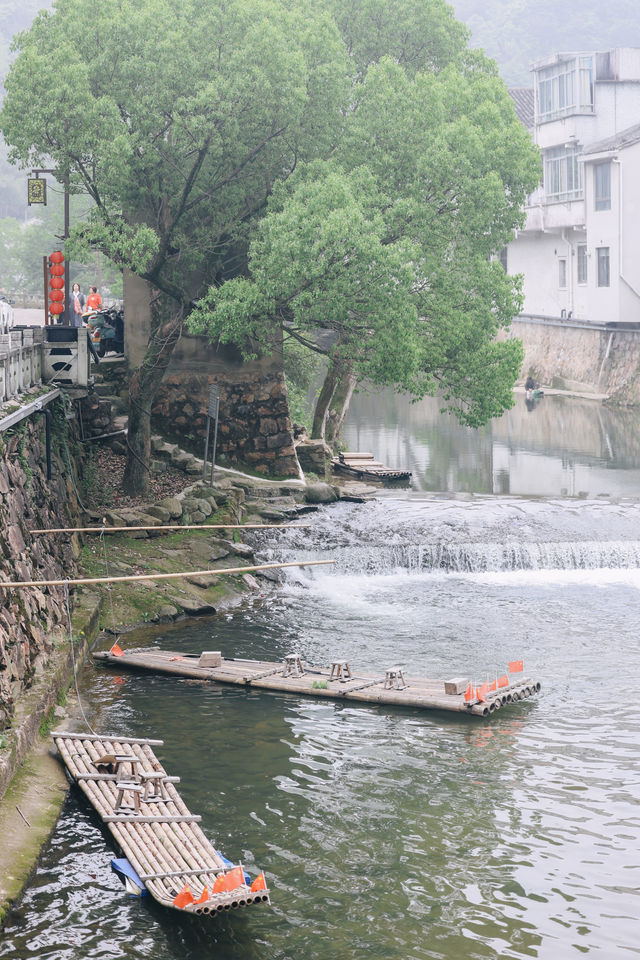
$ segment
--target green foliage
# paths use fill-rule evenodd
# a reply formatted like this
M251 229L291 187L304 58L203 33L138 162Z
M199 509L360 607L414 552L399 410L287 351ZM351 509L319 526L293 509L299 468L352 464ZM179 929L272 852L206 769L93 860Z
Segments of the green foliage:
M391 5L371 3L359 9L375 10L377 27L363 45L342 133L331 158L300 164L286 182L275 185L264 217L253 229L248 257L248 274L209 289L190 318L191 328L221 342L237 343L247 357L268 349L278 328L310 350L317 350L317 330L329 333L329 353L341 371L354 371L360 379L408 390L415 397L438 392L462 421L475 426L509 406L520 353L516 342L494 343L500 327L507 326L520 307L520 284L490 260L522 222L522 204L539 179L539 160L492 63L462 47L462 30L455 51L445 45L438 56L399 55L397 44L401 36L413 36L424 7L404 2L405 21L392 23ZM390 20L381 28L381 10ZM395 57L382 56L386 44Z
M316 681L314 680L312 684L312 688L315 689L328 689L328 683L325 681Z

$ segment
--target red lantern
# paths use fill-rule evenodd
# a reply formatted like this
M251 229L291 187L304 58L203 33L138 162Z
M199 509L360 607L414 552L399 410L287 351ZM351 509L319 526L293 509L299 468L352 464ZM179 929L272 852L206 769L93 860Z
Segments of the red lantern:
M64 290L64 279L61 277L54 277L50 279L49 285L52 290Z
M55 264L59 264L64 263L64 254L60 251L54 251L49 257L50 263Z
M64 302L64 291L60 290L54 290L50 292L50 300L53 302Z
M65 268L63 264L55 264L50 267L50 275L54 277L64 277L65 272Z
M51 302L49 305L49 310L50 314L56 316L62 314L64 311L64 307L62 303L56 302Z

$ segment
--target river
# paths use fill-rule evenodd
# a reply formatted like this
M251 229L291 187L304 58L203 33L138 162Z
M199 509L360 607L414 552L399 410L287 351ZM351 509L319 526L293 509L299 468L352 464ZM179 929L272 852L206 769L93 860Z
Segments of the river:
M345 433L350 448L372 449L381 460L413 469L412 489L392 491L365 505L339 503L312 515L310 531L258 534L262 557L333 556L337 566L288 574L279 591L222 616L142 630L123 644L157 644L187 652L221 648L224 655L274 659L296 649L313 665L344 657L360 670L404 663L409 674L491 678L512 659L524 658L526 671L543 683L540 698L505 708L489 720L303 699L145 675L121 675L89 663L81 675L81 691L98 730L165 739L159 753L169 771L182 776L181 792L218 848L253 872L264 867L272 889L273 907L257 907L205 922L129 898L108 866L113 847L82 795L72 789L52 840L0 940L0 957L15 960L100 960L104 958L318 960L440 960L597 957L607 960L639 954L640 862L640 758L638 750L640 651L640 504L638 495L637 415L549 397L531 412L520 406L479 435L460 427L428 404L411 406L387 394L356 398Z

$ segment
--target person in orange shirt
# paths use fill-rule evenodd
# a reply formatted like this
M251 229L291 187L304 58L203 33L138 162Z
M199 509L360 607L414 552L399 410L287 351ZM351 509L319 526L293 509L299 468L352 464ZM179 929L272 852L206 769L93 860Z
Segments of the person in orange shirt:
M97 291L97 286L91 286L86 301L86 310L91 311L100 309L102 306L102 299L100 295Z

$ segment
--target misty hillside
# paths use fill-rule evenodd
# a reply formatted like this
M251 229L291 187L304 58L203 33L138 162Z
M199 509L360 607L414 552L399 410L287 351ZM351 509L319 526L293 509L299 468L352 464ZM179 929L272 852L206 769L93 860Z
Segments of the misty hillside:
M640 46L640 5L638 0L610 0L606 5L598 0L487 0L450 0L458 18L468 25L472 33L471 45L481 47L498 62L501 74L509 86L528 85L532 82L528 67L531 62L559 51L605 50L621 46Z

